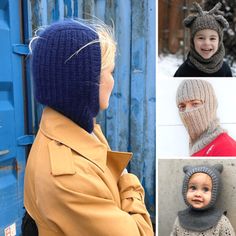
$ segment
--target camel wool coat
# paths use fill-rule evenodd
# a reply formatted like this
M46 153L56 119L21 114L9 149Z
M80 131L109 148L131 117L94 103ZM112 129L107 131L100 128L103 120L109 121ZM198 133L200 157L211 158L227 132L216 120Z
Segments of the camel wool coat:
M39 232L39 236L154 236L150 219L144 203L144 191L137 177L132 174L122 174L130 159L132 154L124 152L115 152L111 151L105 138L99 126L95 124L94 134L90 134L66 117L48 107L44 109L39 129L34 143L31 149L26 168L25 177L24 203L28 212L36 222Z

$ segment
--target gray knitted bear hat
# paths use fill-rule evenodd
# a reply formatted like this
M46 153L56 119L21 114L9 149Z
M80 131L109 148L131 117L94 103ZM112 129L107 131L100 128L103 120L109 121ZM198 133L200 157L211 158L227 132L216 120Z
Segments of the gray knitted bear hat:
M185 174L183 182L182 191L183 197L186 204L192 208L194 208L188 203L187 198L188 184L190 179L194 174L199 173L204 173L208 175L211 178L212 182L212 191L210 203L205 207L200 210L205 210L210 208L215 205L217 198L219 194L220 188L220 175L223 170L223 165L221 164L217 164L213 166L197 166L191 167L193 166L185 166L184 165L183 170Z
M220 175L223 170L223 164L217 164L212 166L205 165L195 166L184 166L183 170L185 174L183 182L182 191L183 197L185 202L188 206L188 208L184 210L178 212L179 221L182 227L188 230L200 232L210 229L218 223L223 214L223 210L216 208L216 202L218 198L221 186L221 182ZM211 199L208 205L200 209L197 209L190 205L187 199L188 184L192 176L197 173L202 173L206 174L211 177L212 182Z
M198 13L189 16L185 18L183 22L185 27L190 28L191 36L190 46L189 59L193 65L197 67L199 70L209 74L217 72L221 68L223 64L223 60L225 53L223 42L223 29L228 28L229 25L226 19L222 16L223 12L220 11L221 3L217 3L214 8L209 11L204 11L198 3L194 2L193 4L194 10ZM194 45L194 37L197 32L205 29L209 29L213 30L217 32L219 36L219 43L217 52L214 55L207 59L204 58L196 52Z

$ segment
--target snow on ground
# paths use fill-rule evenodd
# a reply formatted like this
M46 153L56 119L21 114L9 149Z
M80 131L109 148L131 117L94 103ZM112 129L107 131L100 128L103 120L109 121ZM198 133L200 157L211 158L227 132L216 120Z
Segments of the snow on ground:
M157 78L160 79L166 77L173 77L174 74L178 68L183 62L183 57L182 55L170 54L162 54L158 56L157 74ZM232 73L235 78L236 76L236 66L235 64L232 68L231 66Z
M157 73L157 78L160 79L163 77L173 77L173 76L178 68L183 62L183 58L184 57L173 54L164 54L166 55L161 54L158 58Z

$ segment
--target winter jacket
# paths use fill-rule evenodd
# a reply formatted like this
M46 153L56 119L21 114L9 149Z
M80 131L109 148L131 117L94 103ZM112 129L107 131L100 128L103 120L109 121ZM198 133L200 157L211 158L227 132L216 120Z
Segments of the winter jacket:
M188 59L178 68L179 69L175 72L174 77L232 77L232 73L230 68L228 64L225 62L224 61L222 66L217 72L213 73L206 73L202 71L200 71L197 67L193 65L189 59Z
M187 230L182 227L179 222L178 217L177 217L174 225L173 230L170 236L212 236L235 236L235 233L233 228L230 222L226 216L224 215L222 215L222 216L218 223L213 227L205 231L201 232Z
M202 149L199 151L193 154L192 156L235 156L236 158L236 141L230 137L227 133L221 133L220 135L215 138L215 139Z
M63 115L49 108L45 108L42 117L39 130L35 141L31 149L27 164L25 176L25 199L24 201L27 211L36 222L40 236L148 236L152 236L153 232L150 218L144 203L144 191L137 177L132 174L121 174L131 158L132 153L118 152L111 151L105 138L99 126L95 124L94 135L88 133Z

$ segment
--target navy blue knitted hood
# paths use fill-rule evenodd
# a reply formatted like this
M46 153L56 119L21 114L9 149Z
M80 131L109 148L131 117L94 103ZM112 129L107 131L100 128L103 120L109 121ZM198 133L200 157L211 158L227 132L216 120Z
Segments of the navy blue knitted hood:
M42 104L50 107L61 113L76 123L90 133L93 131L93 118L96 117L99 111L99 87L101 67L101 50L99 42L92 42L100 40L95 30L85 24L71 20L65 20L51 25L39 34L39 38L33 42L32 51L32 59L31 63L35 94L36 100ZM87 46L81 49L85 44ZM80 49L82 50L76 53ZM90 45L86 44L91 43Z

